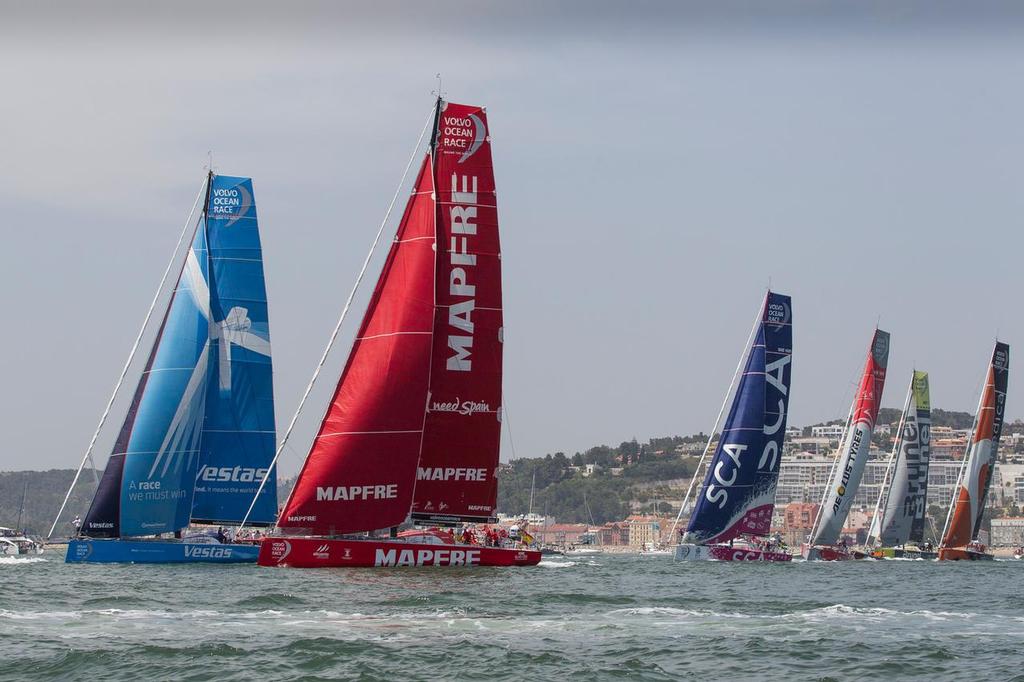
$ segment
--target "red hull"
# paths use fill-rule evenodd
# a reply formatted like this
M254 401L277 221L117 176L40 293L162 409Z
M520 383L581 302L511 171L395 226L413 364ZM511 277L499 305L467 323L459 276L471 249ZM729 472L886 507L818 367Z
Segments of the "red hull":
M330 539L300 537L296 538L265 538L261 545L257 563L261 566L286 566L300 568L345 567L453 566L529 566L538 564L541 559L540 551L487 547L475 545L439 544L383 539Z

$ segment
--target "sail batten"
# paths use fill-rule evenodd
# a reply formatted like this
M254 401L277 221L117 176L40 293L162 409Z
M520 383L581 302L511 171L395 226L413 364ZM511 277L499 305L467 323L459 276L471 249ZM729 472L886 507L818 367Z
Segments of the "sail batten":
M880 406L885 381L890 342L890 334L877 328L873 337L845 433L826 490L824 499L810 541L812 545L831 545L838 541L862 478L870 451L870 442Z
M683 541L702 543L723 542L740 535L764 536L769 533L787 418L792 361L792 310L790 297L769 291L762 311L761 318L713 458L709 466Z

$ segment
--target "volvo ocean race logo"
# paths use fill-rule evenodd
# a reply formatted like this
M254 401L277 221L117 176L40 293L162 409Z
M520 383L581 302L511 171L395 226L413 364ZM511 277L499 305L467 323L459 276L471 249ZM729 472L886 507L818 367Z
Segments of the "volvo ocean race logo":
M774 327L776 331L786 324L790 322L790 311L789 306L782 302L773 302L768 303L766 313L765 322Z
M247 191L243 184L230 188L218 188L212 190L209 202L208 211L212 217L221 219L228 218L227 227L232 225L247 214L253 203L251 193Z
M442 115L441 120L441 143L443 151L461 153L458 163L460 164L464 162L476 153L487 139L487 132L486 127L481 118L475 114L471 114L462 117L458 116Z

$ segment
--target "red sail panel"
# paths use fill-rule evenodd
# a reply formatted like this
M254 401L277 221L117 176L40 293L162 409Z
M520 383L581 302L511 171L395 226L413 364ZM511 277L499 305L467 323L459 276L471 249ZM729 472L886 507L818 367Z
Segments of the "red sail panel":
M278 521L280 527L306 530L323 535L368 531L397 525L405 519L411 506L417 460L421 444L428 381L431 331L434 314L434 205L431 167L429 154L419 172L418 178L335 393L293 491Z
M438 194L436 303L431 364L430 394L412 512L414 519L440 521L479 520L495 516L501 423L502 321L501 269L498 224L491 150L486 112L480 107L443 102L439 117L435 151Z

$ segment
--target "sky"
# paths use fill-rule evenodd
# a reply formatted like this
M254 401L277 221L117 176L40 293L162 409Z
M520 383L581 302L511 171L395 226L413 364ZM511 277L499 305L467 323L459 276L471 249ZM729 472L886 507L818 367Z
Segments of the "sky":
M505 291L505 459L711 429L767 285L794 298L794 362L790 423L798 425L845 417L875 324L893 333L885 406L901 407L913 367L931 372L932 406L974 412L994 339L1024 341L1021 309L1024 128L1024 11L1009 3L880 2L814 3L537 2L355 3L0 3L0 231L0 307L5 318L0 343L0 417L5 437L0 470L77 467L120 371L203 178L210 150L217 172L254 177L269 292L279 432L288 423L331 332L432 105L438 72L448 99L488 107L499 203ZM284 475L297 470L338 375L384 254L381 249L281 463ZM102 466L125 407L121 399L95 450ZM1024 416L1024 389L1010 377L1009 417Z

